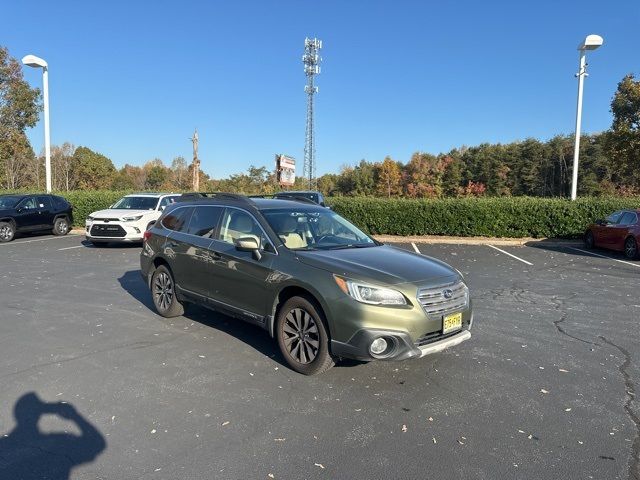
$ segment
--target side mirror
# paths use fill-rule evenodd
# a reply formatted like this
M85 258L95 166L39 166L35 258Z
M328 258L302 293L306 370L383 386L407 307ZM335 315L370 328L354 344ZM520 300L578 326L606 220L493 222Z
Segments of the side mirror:
M22 213L24 211L23 207L18 207L16 210L17 213Z
M237 250L242 251L252 252L255 259L260 260L262 256L259 249L259 245L257 239L253 237L242 237L235 240L235 246Z
M599 219L595 221L595 225L596 224L600 226L603 226L607 224L607 221L603 219Z

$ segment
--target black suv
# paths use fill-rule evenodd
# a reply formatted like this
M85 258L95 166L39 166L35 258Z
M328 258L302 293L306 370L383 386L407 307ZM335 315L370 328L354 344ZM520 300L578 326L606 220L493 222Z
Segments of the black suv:
M72 205L66 200L60 196L45 194L13 194L11 195L0 195L0 242L8 242L12 240L16 233L51 230L54 235L66 235L69 231L73 222Z
M324 197L321 192L315 191L282 191L274 194L274 198L285 199L297 199L301 198L313 201L315 203L325 208L325 201Z

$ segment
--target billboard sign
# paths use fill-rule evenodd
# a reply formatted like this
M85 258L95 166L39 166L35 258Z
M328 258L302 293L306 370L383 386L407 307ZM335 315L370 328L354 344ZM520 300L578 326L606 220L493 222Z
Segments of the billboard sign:
M275 158L276 162L276 177L278 182L280 186L293 186L295 182L295 159L291 157L281 154L276 154Z

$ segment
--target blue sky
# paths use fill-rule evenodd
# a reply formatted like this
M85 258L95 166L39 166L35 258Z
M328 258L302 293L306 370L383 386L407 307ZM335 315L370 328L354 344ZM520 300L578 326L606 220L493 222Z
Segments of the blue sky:
M301 59L305 35L323 39L322 74L317 78L316 123L318 174L330 172L363 159L378 161L388 155L405 163L415 151L438 153L457 146L493 142L508 142L529 137L545 139L559 133L572 133L574 126L578 43L588 33L602 34L606 44L588 57L590 77L586 80L583 127L588 133L604 130L611 126L610 101L620 79L627 73L640 74L637 34L640 27L640 3L636 0L612 1L423 1L292 0L172 2L158 1L56 1L36 2L28 0L4 4L1 41L15 58L32 52L50 63L51 127L52 142L85 145L110 157L116 165L139 164L157 157L168 163L179 154L190 160L193 128L199 128L202 169L216 179L245 170L251 165L272 167L275 152L293 155L302 169L306 104ZM36 152L43 147L41 123L28 133ZM41 73L28 68L24 75L32 85L41 86Z

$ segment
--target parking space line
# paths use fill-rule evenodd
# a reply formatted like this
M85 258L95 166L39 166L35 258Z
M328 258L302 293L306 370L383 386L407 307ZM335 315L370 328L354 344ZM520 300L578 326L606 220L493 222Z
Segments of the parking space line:
M1 243L0 245L5 246L9 246L28 243L45 241L49 240L67 238L76 236L80 236L79 235L73 234L69 234L65 236L56 236L44 238L30 240L22 241L16 241L4 243Z
M577 248L573 247L568 247L569 249L577 251L598 257L603 258L609 259L614 261L628 265L629 265L640 268L640 264L637 264L607 256L596 253L590 251Z
M414 242L411 242L411 244L416 253L421 254L421 253L417 246Z
M532 266L533 264L508 252L492 245L487 244L487 246L492 248L513 258L528 265Z
M72 249L81 248L85 247L85 245L79 245L77 246L67 247L58 249L58 251L60 251Z

